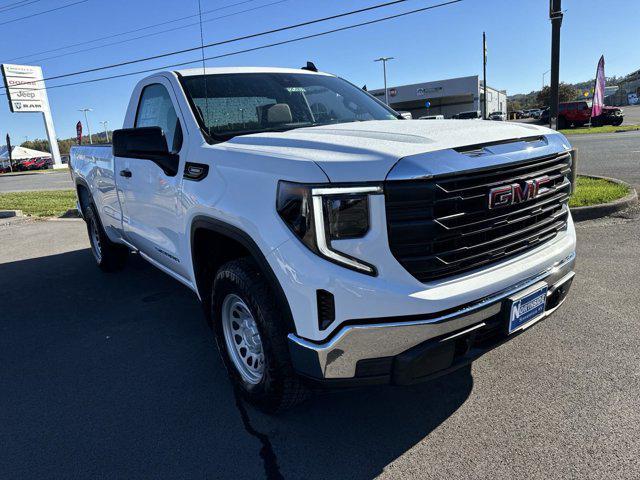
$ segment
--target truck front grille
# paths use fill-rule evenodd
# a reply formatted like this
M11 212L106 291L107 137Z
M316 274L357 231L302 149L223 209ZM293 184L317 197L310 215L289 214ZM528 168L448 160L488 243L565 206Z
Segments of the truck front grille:
M568 217L568 200L571 188L570 177L572 161L571 155L564 153L523 162L454 175L422 180L387 181L385 185L386 211L389 242L393 254L403 267L417 279L423 282L452 275L501 260L526 251L554 238L558 232L566 228ZM503 185L522 184L527 180L546 176L550 179L536 198L520 203L493 209L489 209L489 190Z

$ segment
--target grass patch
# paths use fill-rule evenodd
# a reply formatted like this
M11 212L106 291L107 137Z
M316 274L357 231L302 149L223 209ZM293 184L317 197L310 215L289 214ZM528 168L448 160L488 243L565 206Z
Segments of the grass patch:
M0 194L0 210L22 210L24 214L41 217L56 216L60 216L69 209L75 208L76 197L74 190L54 190L49 191L40 191L12 192Z
M559 131L565 135L588 134L611 133L622 131L633 131L640 130L640 125L625 125L615 126L607 125L609 126L591 127L593 128L586 127L582 127L570 129L563 129Z
M24 214L40 217L59 216L76 206L76 196L74 190L58 190L54 191L37 191L0 193L0 210L22 210ZM571 197L569 203L570 207L576 207L607 203L623 197L629 193L629 189L625 186L605 180L578 176L576 191Z
M607 180L590 178L586 177L578 176L576 190L569 200L569 207L579 207L607 203L616 200L625 196L629 193L629 189L623 185L617 184Z

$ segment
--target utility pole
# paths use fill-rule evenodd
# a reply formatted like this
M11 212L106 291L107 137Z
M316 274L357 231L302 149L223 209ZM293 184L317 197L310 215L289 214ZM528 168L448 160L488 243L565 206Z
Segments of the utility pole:
M383 66L384 85L385 95L385 102L388 106L389 104L389 98L388 93L387 84L386 65L387 61L394 59L394 57L381 57L374 60L376 62L382 62Z
M102 125L105 135L106 139L106 142L109 143L108 125L108 121L101 121L100 124Z
M92 144L92 137L90 127L88 120L87 113L93 111L92 109L88 108L85 108L77 110L84 113L85 121L85 122L87 126L87 130L89 138L90 144Z
M487 79L486 74L487 54L486 39L486 35L483 31L483 98L483 113L482 118L486 120L487 118Z
M561 0L550 0L550 11L549 13L552 26L551 59L550 101L549 127L553 129L557 129L557 121L559 101L559 74L560 52L560 34L563 15L561 8Z

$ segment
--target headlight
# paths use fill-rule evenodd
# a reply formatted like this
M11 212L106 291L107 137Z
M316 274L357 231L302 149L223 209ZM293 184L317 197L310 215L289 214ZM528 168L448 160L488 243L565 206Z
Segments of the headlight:
M382 186L372 185L341 187L332 187L309 185L280 181L278 187L277 210L281 217L299 239L310 249L317 254L337 264L371 275L376 275L375 267L344 253L336 250L330 245L332 240L363 238L369 230L369 194L382 194Z

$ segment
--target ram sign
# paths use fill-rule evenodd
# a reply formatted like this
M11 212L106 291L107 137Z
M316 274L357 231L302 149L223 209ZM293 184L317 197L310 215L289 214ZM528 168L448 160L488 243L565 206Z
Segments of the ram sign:
M41 67L37 66L29 66L6 64L2 65L3 76L11 111L15 113L30 112L41 112L45 110L47 103L45 99L46 93L44 86L42 71Z

